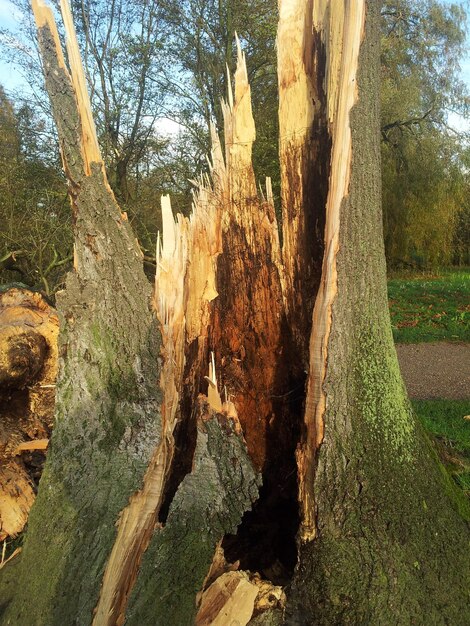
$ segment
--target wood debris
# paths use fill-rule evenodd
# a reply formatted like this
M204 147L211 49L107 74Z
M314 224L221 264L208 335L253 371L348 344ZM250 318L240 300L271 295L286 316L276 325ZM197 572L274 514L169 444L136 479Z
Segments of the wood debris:
M196 621L196 626L227 626L234 623L240 626L246 626L252 618L268 610L275 608L283 609L286 602L286 597L282 587L276 586L270 582L262 579L257 573L253 575L244 571L225 571L212 582L202 594Z
M10 536L15 537L23 528L35 498L36 486L44 459L44 454L52 427L53 419L57 370L57 340L59 325L56 312L40 294L23 289L13 288L0 294L0 540ZM34 457L27 453L34 452Z

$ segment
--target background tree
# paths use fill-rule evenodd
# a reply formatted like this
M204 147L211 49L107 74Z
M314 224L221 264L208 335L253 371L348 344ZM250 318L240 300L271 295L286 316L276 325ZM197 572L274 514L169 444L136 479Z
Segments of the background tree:
M253 148L255 172L271 176L276 209L280 215L280 184L275 59L276 1L257 0L255 4L239 0L131 1L74 0L72 7L87 71L100 142L111 183L131 221L150 264L154 263L154 250L161 219L155 200L163 193L172 193L175 208L187 214L191 204L192 181L206 168L209 145L208 121L212 118L222 130L221 100L227 87L226 64L234 73L234 35L237 31L247 55L258 136ZM423 267L464 260L461 253L456 255L452 244L466 238L458 232L465 223L468 184L463 156L466 138L449 128L449 112L466 112L469 94L458 79L458 64L465 50L465 12L461 4L448 4L438 0L386 0L382 12L382 134L384 223L388 266ZM38 169L28 189L46 188L48 167L57 167L58 155L49 106L40 78L40 66L27 0L17 0L24 17L19 33L2 33L2 47L32 86L27 93L8 94L17 114L22 110L34 111L35 122L22 124L22 142L35 152L36 163L43 159L45 180L39 184ZM45 139L34 147L26 136L27 128L39 128ZM44 253L33 258L46 257L46 269L55 256L51 243L46 236ZM43 287L42 268L30 271L28 281ZM15 207L22 213L24 204L37 207L35 198L20 205L18 195ZM171 120L173 133L165 132ZM67 230L67 219L60 228ZM66 215L54 209L54 215ZM422 161L430 166L423 170Z
M441 3L436 0L414 0L408 3L397 0L385 0L382 12L382 146L384 190L383 194L385 237L389 266L408 265L420 267L446 265L451 263L453 240L459 214L465 209L465 167L462 157L467 139L463 133L452 128L448 118L451 113L467 114L469 102L468 92L459 77L459 64L465 52L465 11L462 5Z
M0 270L3 282L20 281L32 287L39 287L51 296L60 283L65 270L70 266L72 241L68 200L63 189L64 179L58 162L53 159L54 152L44 148L43 123L26 103L16 111L1 89L0 94L0 220L2 227L0 234Z

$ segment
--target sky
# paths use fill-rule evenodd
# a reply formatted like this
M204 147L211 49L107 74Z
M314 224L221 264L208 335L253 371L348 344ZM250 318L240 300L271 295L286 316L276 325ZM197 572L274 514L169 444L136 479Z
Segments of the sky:
M18 22L22 16L21 12L15 7L14 3L9 0L0 0L0 30L6 29L14 31ZM12 65L7 63L2 59L0 57L0 83L8 90L15 87L18 82L18 72Z
M0 31L6 29L14 32L21 17L21 12L15 5L14 0L0 0ZM18 72L14 65L7 63L4 59L0 58L0 84L8 91L26 84ZM462 79L468 86L470 91L470 0L460 0L459 3L464 5L467 9L468 18L467 53L466 58L461 61L461 75ZM449 117L449 124L455 128L470 131L470 120L466 120L459 116L452 114ZM459 0L441 0L448 5Z

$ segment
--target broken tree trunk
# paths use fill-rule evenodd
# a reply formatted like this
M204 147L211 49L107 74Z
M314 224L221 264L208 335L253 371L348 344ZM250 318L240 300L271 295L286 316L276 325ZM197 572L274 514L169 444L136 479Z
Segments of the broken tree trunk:
M243 626L333 624L463 624L467 622L469 506L449 480L412 416L398 368L389 322L381 225L378 93L379 3L363 0L281 1L278 34L284 247L281 261L271 197L258 198L250 157L254 131L245 62L239 49L234 94L225 106L226 159L213 132L212 183L203 178L196 192L192 219L172 218L168 198L163 201L163 242L159 245L156 289L151 299L135 240L109 189L98 150L67 4L62 0L73 76L69 77L50 10L34 0L48 88L56 117L75 218L76 267L59 302L63 321L56 430L15 583L5 567L3 593L10 595L2 616L7 624L57 625L61 624L199 626L237 620ZM228 390L222 403L219 383Z
M179 455L189 455L195 469L181 484L168 513L168 523L162 526L160 518L162 504L172 477L172 462L175 451L174 432L184 359L185 323L181 285L186 273L186 259L181 249L175 249L175 234L165 233L161 262L179 263L179 283L175 285L160 272L155 299L143 271L141 253L125 216L120 212L107 181L97 142L77 44L67 0L60 2L65 26L69 70L64 58L52 12L41 0L32 1L47 85L58 131L74 219L74 272L67 277L66 291L56 297L61 321L60 356L55 428L46 470L42 476L41 490L32 513L13 600L4 610L7 624L124 624L128 601L140 570L146 571L141 559L152 538L154 543L164 541L163 572L169 581L169 568L174 567L174 554L180 549L191 564L191 576L182 579L175 568L182 598L179 624L190 623L197 610L194 594L203 586L216 546L228 530L233 532L257 495L259 478L247 454L243 438L233 431L232 421L220 401L215 410L192 407L199 428L194 449L179 449ZM168 602L168 593L161 587L156 603ZM184 521L200 518L204 526L192 527ZM198 498L206 492L209 504Z
M400 374L388 314L381 213L379 122L379 4L372 0L323 0L314 3L313 30L326 53L323 80L326 98L322 111L331 139L330 166L325 214L325 237L321 284L315 301L310 342L310 360L303 437L298 452L300 506L302 518L299 534L298 562L289 593L285 618L286 624L465 624L468 619L468 584L470 579L468 503L448 477L413 417Z

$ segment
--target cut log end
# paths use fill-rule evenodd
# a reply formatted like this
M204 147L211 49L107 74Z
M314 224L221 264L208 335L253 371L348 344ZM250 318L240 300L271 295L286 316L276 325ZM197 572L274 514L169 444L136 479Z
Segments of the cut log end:
M32 483L26 471L20 462L10 462L5 466L0 468L0 542L9 537L15 537L22 531L27 521L29 512L35 498L35 495Z
M55 381L57 372L57 347L58 319L54 310L40 294L23 289L14 288L0 294L0 461L2 465L0 480L0 537L14 536L22 531L35 496L34 484L37 479L37 470L42 464L53 418ZM21 454L35 450L34 463Z
M37 378L44 364L47 352L47 344L45 338L39 333L32 331L24 331L21 327L15 326L14 327L0 328L0 387L7 387L22 388L31 383Z

